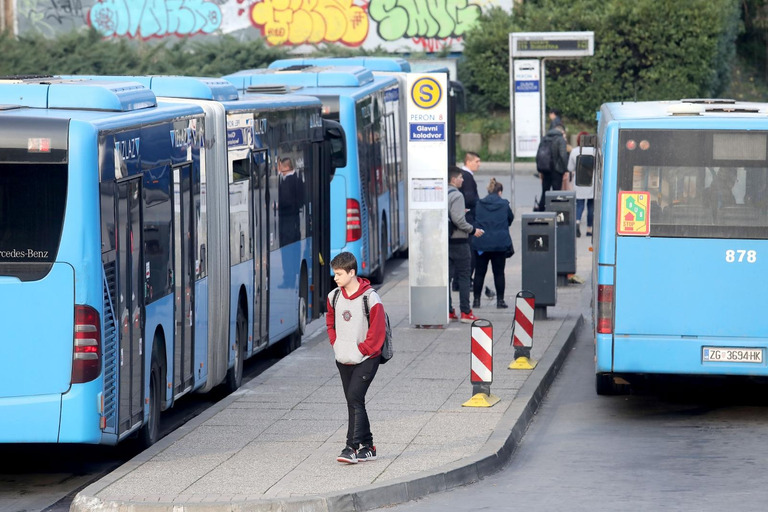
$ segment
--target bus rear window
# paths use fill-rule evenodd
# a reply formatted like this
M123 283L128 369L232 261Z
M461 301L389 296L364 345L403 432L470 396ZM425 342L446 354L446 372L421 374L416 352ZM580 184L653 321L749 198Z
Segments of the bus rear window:
M683 130L623 130L620 135L618 186L620 191L644 191L650 195L649 211L650 237L732 238L768 239L768 163L767 159L768 133L730 131L726 132Z
M63 224L67 182L67 166L59 164L5 164L0 164L0 275L13 276L25 281L41 279L48 273L57 254Z

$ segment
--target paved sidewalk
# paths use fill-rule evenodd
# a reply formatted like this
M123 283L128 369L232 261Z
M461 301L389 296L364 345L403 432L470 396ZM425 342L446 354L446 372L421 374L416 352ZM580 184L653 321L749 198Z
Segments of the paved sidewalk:
M588 314L591 261L588 238L577 238L577 267L586 284L558 287L557 306L548 308L547 320L535 320L532 356L539 364L534 370L508 370L515 354L510 344L514 311L514 298L521 285L520 210L512 227L517 252L506 264L508 310L497 310L495 300L485 299L475 314L494 323L494 373L491 391L501 401L488 409L461 406L473 396L470 380L470 325L454 322L443 329L416 329L409 325L408 261L399 259L388 263L385 283L378 288L393 325L395 357L380 368L368 394L368 409L378 453L378 460L347 466L334 460L344 446L347 422L345 401L322 319L311 322L301 347L240 389L104 478L81 491L72 503L72 511L348 511L371 510L473 482L500 469L509 459L573 343L576 329ZM485 283L492 284L491 269Z

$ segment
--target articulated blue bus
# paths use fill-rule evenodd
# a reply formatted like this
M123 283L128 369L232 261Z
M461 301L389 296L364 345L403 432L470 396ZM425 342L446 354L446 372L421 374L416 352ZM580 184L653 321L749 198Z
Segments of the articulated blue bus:
M599 395L624 392L638 376L655 374L768 376L768 327L762 307L768 302L768 289L760 284L768 270L768 104L734 102L730 100L684 100L680 101L603 104L599 114L595 176L594 284L596 363L596 388Z
M0 275L0 319L4 326L0 354L0 442L116 443L136 433L146 445L157 440L160 413L189 391L205 391L222 382L234 390L241 384L243 359L286 336L288 349L297 346L308 303L307 289L312 285L312 208L321 209L307 192L332 161L317 99L289 97L242 105L231 85L218 81L183 81L156 77L158 90L172 85L178 93L208 100L159 100L149 88L135 81L79 80L50 77L0 82ZM297 179L289 194L302 200L289 211L278 203L285 194L282 186L293 175Z
M300 65L277 69L247 70L223 77L235 85L245 98L254 93L285 92L314 96L322 101L324 118L340 122L345 131L348 157L346 166L337 170L331 183L331 257L343 251L352 252L359 261L360 275L369 277L376 284L383 280L386 259L407 249L406 195L400 127L400 93L397 80L390 76L375 76L370 70L357 66L324 67Z

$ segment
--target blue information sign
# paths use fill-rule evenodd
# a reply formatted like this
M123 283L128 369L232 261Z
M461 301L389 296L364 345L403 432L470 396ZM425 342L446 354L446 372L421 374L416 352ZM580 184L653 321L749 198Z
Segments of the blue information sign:
M445 123L409 123L409 141L446 141Z

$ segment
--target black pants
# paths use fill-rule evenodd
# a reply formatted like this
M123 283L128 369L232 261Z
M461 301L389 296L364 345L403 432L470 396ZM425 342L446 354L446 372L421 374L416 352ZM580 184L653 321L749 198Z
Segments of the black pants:
M348 426L346 444L356 450L361 446L373 446L373 438L365 405L365 397L368 389L377 372L380 361L380 356L367 359L356 365L348 365L337 363L348 408Z
M477 264L473 290L474 298L479 299L483 290L483 286L489 262L490 262L493 274L495 287L498 300L503 300L505 289L505 279L504 272L506 259L505 252L497 251L487 251L477 255Z
M471 312L469 299L470 293L471 253L468 241L464 241L457 243L449 243L449 276L452 276L458 282L459 288L459 302L460 312L467 314ZM449 311L453 311L452 300L451 294L449 292Z
M557 191L561 190L563 175L552 170L551 172L544 172L540 173L542 186L542 192L540 202L542 212L545 204L545 195L547 191L552 190Z

